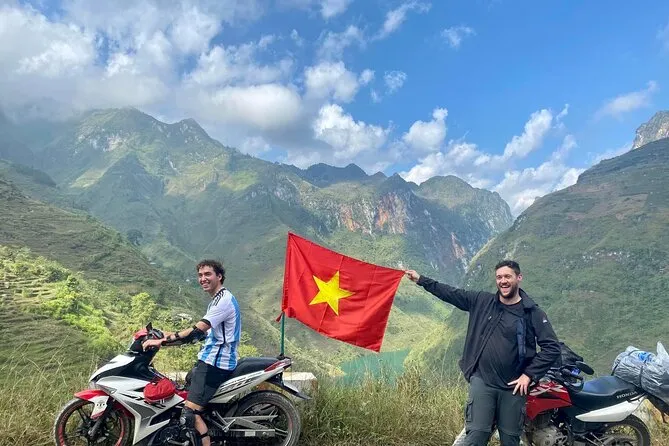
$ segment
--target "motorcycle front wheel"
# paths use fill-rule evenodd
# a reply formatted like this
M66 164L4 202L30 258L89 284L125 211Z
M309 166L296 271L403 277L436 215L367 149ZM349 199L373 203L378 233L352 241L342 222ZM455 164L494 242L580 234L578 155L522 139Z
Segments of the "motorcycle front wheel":
M644 422L634 415L631 415L621 422L608 424L599 441L609 441L605 444L613 446L651 446L650 434L648 428Z
M258 422L269 428L276 429L276 437L272 439L260 440L251 444L255 444L267 446L297 446L301 431L301 421L299 413L293 403L286 396L274 391L260 391L248 395L240 404L235 414L237 416L259 416L276 415L276 418L271 422Z
M79 398L75 398L67 403L59 413L54 424L53 435L56 446L94 445L107 446L123 446L127 444L131 429L130 420L126 413L117 410L113 410L97 432L95 438L89 438L88 431L95 423L91 416L95 403Z

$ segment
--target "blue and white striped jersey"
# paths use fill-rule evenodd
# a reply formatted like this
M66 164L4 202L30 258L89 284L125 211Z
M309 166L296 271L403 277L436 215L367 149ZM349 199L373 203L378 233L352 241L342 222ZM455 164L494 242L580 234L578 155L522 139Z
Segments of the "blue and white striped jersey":
M237 366L238 346L241 336L241 316L238 304L236 299L228 289L222 288L212 299L203 320L207 321L211 326L203 346L198 355L199 359L210 365L227 370L232 370Z

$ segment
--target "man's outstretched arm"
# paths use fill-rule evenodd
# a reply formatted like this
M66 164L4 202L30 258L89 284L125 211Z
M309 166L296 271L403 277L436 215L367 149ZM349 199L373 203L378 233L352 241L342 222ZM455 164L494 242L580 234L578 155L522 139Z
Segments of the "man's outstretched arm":
M438 282L430 278L419 274L413 270L406 270L405 273L408 278L441 300L451 304L464 311L470 311L478 294L477 292L469 291Z

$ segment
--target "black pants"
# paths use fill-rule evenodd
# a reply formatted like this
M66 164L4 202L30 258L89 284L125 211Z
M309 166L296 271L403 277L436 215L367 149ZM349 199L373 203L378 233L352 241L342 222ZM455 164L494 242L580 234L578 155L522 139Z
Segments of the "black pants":
M200 406L204 407L215 394L219 386L229 378L233 371L221 369L210 365L198 359L198 361L191 371L191 381L188 390L188 396L187 400Z
M525 414L526 397L519 394L513 395L512 390L503 390L487 386L480 377L475 375L471 377L469 394L465 411L465 425L467 433L465 441L465 446L486 446L491 436L493 423L496 423L502 446L518 446L523 429Z

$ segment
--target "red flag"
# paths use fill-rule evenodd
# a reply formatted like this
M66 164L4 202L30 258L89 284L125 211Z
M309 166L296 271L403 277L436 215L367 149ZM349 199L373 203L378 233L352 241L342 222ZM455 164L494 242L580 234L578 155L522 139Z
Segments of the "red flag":
M287 317L295 318L323 335L378 352L381 346L393 300L403 274L403 271L367 263L332 251L289 232L287 244L282 303L282 309Z

